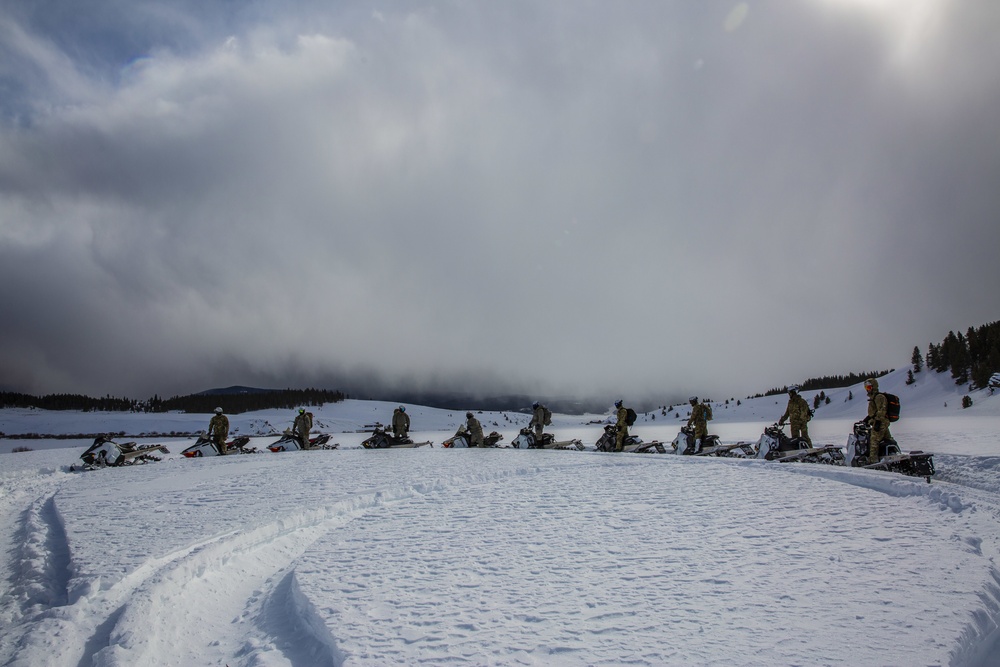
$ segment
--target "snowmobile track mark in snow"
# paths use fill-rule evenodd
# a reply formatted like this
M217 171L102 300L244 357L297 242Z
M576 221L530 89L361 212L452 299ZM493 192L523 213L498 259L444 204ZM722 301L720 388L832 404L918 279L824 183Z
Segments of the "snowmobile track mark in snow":
M68 541L64 527L55 504L55 494L36 500L22 515L20 532L22 540L18 550L19 576L14 586L15 598L20 600L21 614L32 615L50 608L67 605L70 574L70 555Z
M272 639L266 647L256 647L253 652L278 651L291 665L314 665L318 667L334 667L343 664L345 658L336 645L336 640L323 625L323 621L300 589L293 568L270 579L268 583L278 580L264 596L260 607L253 613L255 625L261 633Z
M240 621L249 601L271 587L277 572L294 569L294 562L319 537L387 504L447 492L457 480L445 479L366 493L317 508L300 511L246 530L228 532L187 545L159 558L149 559L105 590L93 585L98 582L75 582L78 590L88 590L76 601L28 628L23 646L30 652L70 624L82 638L81 642L65 642L49 657L54 664L104 664L108 659L116 664L170 665L177 664L177 651L188 652L180 657L180 664L204 664L216 658L221 663L246 650L245 646L221 646L211 638L227 634L218 625ZM512 475L529 475L539 472L539 468L525 468L499 475L472 476L471 481L484 481ZM334 646L323 627L309 627L317 646ZM206 601L193 619L191 606L180 601L194 599ZM157 619L157 633L142 633L150 619ZM298 608L303 610L308 601L303 595ZM336 656L332 648L323 656ZM179 647L176 637L186 637Z

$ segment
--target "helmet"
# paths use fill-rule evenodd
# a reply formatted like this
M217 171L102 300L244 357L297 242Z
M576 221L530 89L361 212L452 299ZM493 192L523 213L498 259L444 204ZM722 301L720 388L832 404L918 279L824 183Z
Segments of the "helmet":
M696 396L690 396L689 398L689 402L691 403L695 403L698 401L698 397Z
M305 408L300 407L298 410L299 413L301 414L306 412Z
M401 405L400 404L399 409L401 412L405 412L405 406Z
M793 385L788 386L787 390L789 394L790 393L798 393L799 389L798 385L793 384Z
M467 412L466 414L466 418L471 418L473 417L473 413L471 412Z
M223 408L221 407L216 407L215 409L215 413L220 414L224 413L223 412Z
M615 407L617 408L621 408L623 404L623 401L620 399L615 402Z
M537 401L536 401L532 403L532 407L533 409L537 409L539 407L540 403Z

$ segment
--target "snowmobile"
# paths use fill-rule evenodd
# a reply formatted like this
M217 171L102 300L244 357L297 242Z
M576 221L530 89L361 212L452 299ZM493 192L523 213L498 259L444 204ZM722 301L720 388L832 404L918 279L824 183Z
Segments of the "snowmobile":
M287 428L281 438L268 446L268 449L272 452L294 451L303 449L298 437ZM309 439L309 450L332 450L339 448L339 443L328 444L331 437L330 434L320 434L315 437Z
M446 448L466 448L470 447L470 436L464 425L461 425L454 435L443 442L442 446ZM484 437L483 447L490 448L500 447L499 441L503 439L502 435L493 430L489 435Z
M410 437L396 438L380 426L376 426L372 436L368 438L361 443L362 447L368 449L397 448L415 448L427 445L433 447L432 441L414 442Z
M215 442L205 434L203 432L198 438L194 444L186 448L181 452L185 457L192 458L221 455L221 452ZM245 447L251 439L247 436L240 436L226 442L227 454L232 454L257 453L256 448L245 449Z
M663 454L667 452L663 443L659 441L645 442L639 437L635 435L628 435L623 442L623 452L634 453L650 453L655 452ZM616 441L617 429L615 424L607 424L604 428L604 433L598 440L596 444L596 450L603 452L614 452L616 447Z
M757 444L756 458L784 462L805 462L844 465L845 459L843 452L840 447L829 445L814 447L804 438L792 438L784 434L782 425L775 423L765 429Z
M698 456L710 456L736 458L749 458L754 456L754 451L751 443L741 442L730 444L724 444L720 442L718 435L709 435L704 438L704 442L700 442L695 436L694 428L687 426L683 426L671 445L675 454Z
M846 464L852 467L859 467L876 470L886 470L916 477L924 477L929 484L935 471L932 454L919 451L913 451L907 454L902 453L895 440L888 438L879 444L879 461L873 464L869 460L871 427L865 420L854 423L854 431L848 438L846 448Z
M94 442L81 456L83 463L80 469L89 470L105 467L117 467L162 460L152 454L157 452L169 455L169 451L164 445L146 445L138 446L135 442L117 443L106 436L102 435L95 438ZM75 466L71 466L70 470L75 471Z
M583 450L584 446L581 440L577 439L573 439L564 441L556 441L552 433L543 433L541 443L536 443L536 438L532 429L525 427L520 430L519 434L512 442L512 447L522 449L567 449L574 448L578 450Z

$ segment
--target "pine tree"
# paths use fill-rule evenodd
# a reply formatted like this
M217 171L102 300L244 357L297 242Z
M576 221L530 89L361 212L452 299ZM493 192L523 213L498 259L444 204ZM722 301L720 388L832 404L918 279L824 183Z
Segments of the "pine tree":
M969 379L969 356L967 342L963 335L960 333L956 336L949 334L955 338L950 348L949 362L952 372L951 374L955 381L955 385L963 385L967 383Z
M915 345L911 358L911 362L913 365L913 372L918 373L922 371L923 365L923 359L919 347Z
M905 382L906 385L911 385L915 383L916 381L913 375L914 371L912 369L908 369L907 374L907 378Z

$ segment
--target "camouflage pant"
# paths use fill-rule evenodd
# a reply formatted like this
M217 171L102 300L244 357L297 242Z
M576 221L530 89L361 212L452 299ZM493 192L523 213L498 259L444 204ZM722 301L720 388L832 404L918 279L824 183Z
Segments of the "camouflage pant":
M880 460L879 453L879 449L882 442L891 438L887 424L882 424L880 429L876 430L873 425L871 430L870 439L870 444L869 459L871 463L876 463Z
M807 424L804 422L790 421L790 430L792 439L802 437L811 447L812 445L811 438L809 437Z
M307 449L309 446L309 429L299 430L296 435L303 449Z
M625 439L628 437L628 428L624 425L620 425L617 430L616 437L616 451L622 451L623 449Z
M227 454L227 448L225 436L218 434L214 434L211 439L217 446L221 454Z
M397 439L404 439L407 435L405 428L401 427L393 427L393 437Z
M694 436L696 441L700 440L703 445L708 434L707 427L707 423L697 423L697 421L694 425Z
M537 444L541 444L543 437L544 428L543 424L536 424L534 427L534 431L535 441Z

